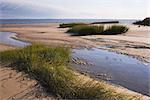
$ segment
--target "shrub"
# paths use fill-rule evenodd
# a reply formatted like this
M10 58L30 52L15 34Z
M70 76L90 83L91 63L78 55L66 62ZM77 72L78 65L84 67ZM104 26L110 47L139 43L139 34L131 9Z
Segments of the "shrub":
M79 25L88 25L84 23L62 23L64 24L60 24L59 27L60 28L68 28L73 27Z
M76 26L68 30L67 32L72 34L73 35L78 35L82 36L87 35L94 35L102 33L104 30L104 26L95 26L83 25L79 25L77 26Z

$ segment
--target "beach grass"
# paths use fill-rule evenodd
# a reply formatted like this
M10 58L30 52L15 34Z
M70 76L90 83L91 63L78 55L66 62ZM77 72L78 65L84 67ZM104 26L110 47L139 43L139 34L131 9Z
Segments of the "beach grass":
M108 35L112 35L121 34L126 32L130 29L128 27L121 25L113 25L106 28L106 30L101 34Z
M57 47L49 46L47 47L43 45L31 45L33 46L28 46L22 49L12 50L7 51L3 52L0 53L2 62L15 68L20 71L23 71L30 74L35 76L37 80L38 80L49 89L47 90L57 96L66 97L71 95L72 90L71 88L73 87L70 87L74 79L73 80L74 76L73 73L65 66L67 66L70 59L70 50L69 48L61 47Z
M74 27L73 27L66 32L68 33L72 33L72 35L77 35L81 36L88 35L92 35L101 34L104 30L104 26L97 26L83 25L79 25Z
M112 35L121 34L126 32L130 29L128 27L121 25L116 25L108 26L105 30L103 25L99 26L89 25L78 25L76 26L75 26L68 30L67 33L70 33L72 35L78 36L93 35Z
M91 100L95 99L104 100L127 100L132 99L130 98L134 96L131 96L121 93L117 93L114 91L110 89L109 90L106 84L102 82L96 82L93 80L86 80L86 76L82 77L78 74L69 68L68 66L71 56L71 49L66 47L58 46L48 46L33 44L35 45L28 46L24 48L0 52L0 55L1 63L4 64L8 65L20 71L22 71L30 75L36 79L51 93L55 96L62 99L87 99Z
M59 25L59 28L68 28L73 27L79 25L88 25L85 23L63 23Z

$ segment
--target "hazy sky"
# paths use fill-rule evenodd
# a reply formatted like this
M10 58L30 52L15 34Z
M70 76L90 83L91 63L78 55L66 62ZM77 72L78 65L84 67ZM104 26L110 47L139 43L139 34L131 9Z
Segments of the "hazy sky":
M142 19L146 17L150 16L150 0L0 0L0 18L93 18L93 19L97 18L101 19L102 18L106 19L109 18L113 18L118 19L116 18L126 19L124 18L133 19Z

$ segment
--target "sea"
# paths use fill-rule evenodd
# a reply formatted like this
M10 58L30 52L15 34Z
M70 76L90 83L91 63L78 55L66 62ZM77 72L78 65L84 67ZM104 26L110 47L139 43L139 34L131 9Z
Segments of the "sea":
M48 23L46 24L51 23L66 23L79 22L90 23L94 22L98 22L113 21L119 21L119 23L124 24L131 24L136 21L139 21L136 19L0 19L0 24L41 24Z

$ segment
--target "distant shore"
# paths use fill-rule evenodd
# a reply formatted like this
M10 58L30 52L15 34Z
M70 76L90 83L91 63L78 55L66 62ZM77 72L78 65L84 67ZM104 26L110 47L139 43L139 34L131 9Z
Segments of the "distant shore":
M62 23L74 23L78 22L85 23L102 22L117 21L119 21L119 23L124 24L132 24L134 22L138 21L138 19L0 19L0 24L42 24L55 23L59 23L57 24Z

